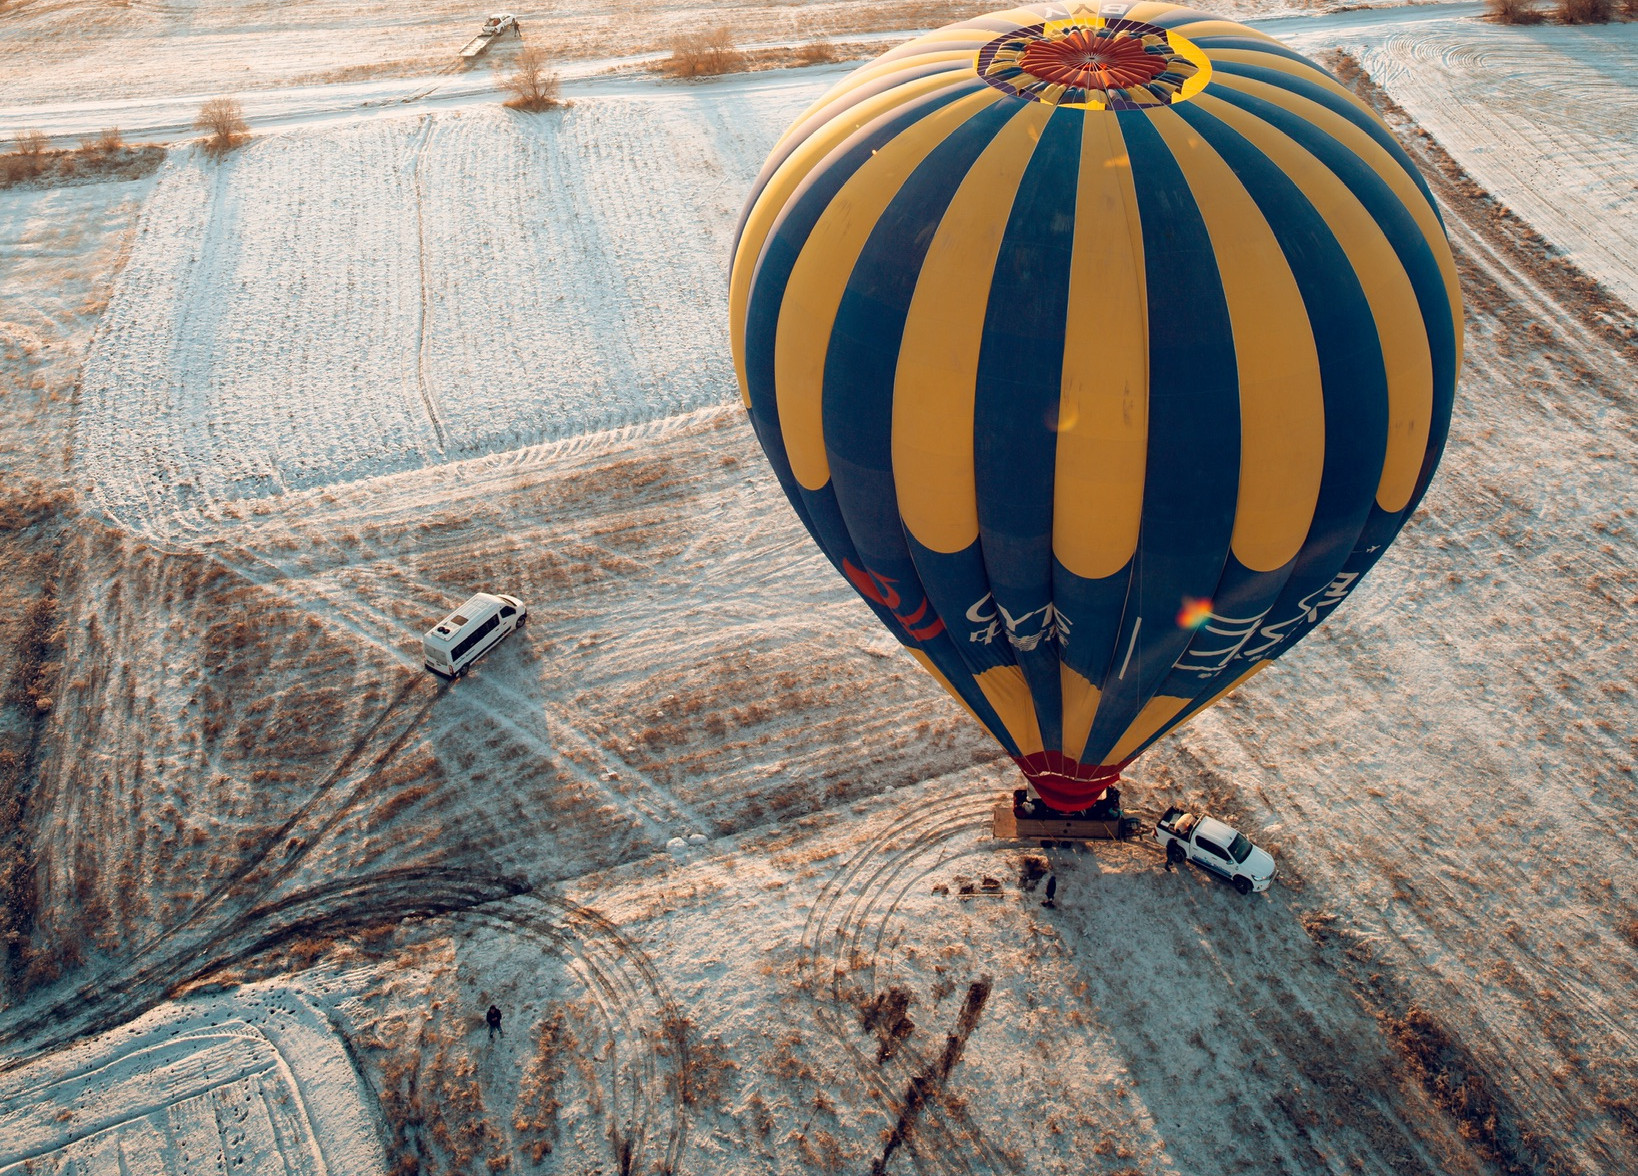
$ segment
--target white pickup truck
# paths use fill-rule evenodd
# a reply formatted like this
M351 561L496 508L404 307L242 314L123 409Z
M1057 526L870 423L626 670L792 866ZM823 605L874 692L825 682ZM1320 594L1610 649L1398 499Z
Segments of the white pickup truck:
M1275 864L1271 854L1252 844L1245 836L1221 821L1171 806L1156 825L1155 838L1165 851L1169 861L1175 864L1190 861L1229 880L1240 894L1245 895L1266 890L1275 872Z

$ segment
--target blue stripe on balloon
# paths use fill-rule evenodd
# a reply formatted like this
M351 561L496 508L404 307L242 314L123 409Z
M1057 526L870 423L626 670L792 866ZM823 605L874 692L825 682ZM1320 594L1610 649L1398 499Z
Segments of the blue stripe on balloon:
M1003 101L991 104L951 133L914 169L873 226L845 287L833 324L826 353L822 399L824 441L835 489L857 550L873 570L889 575L914 577L899 515L893 477L891 444L893 392L902 336L921 266L947 206L979 155L1006 123L1026 109L1022 103Z
M1231 322L1209 234L1183 173L1146 114L1132 111L1117 113L1131 162L1142 229L1148 305L1150 382L1148 447L1141 528L1130 592L1083 761L1092 763L1106 756L1153 695L1193 636L1177 622L1185 598L1207 598L1217 586L1229 552L1237 499L1240 456L1238 386Z
M846 92L805 121L803 133L793 133L789 139L779 144L764 164L753 183L750 195L743 207L735 232L733 253L737 253L745 226L756 203L778 169L812 134L842 117L849 109L894 88L940 72L958 73L962 68L947 60L910 65ZM965 87L962 93L971 92L972 87Z
M1238 63L1213 61L1213 68L1216 72L1253 79L1285 90L1321 105L1351 122L1378 143L1413 180L1437 216L1439 210L1425 179L1391 133L1361 105L1313 81L1274 68ZM1220 97L1225 87L1219 87L1211 91Z
M1062 742L1061 688L1052 593L1052 543L1057 415L1060 399L1084 111L1058 108L1047 121L1019 183L993 271L977 365L974 413L974 462L980 540L991 587L1006 624L1031 691L1045 747L1058 749Z
M1212 56L1211 50L1239 50L1267 54L1284 58L1318 70L1328 76L1334 76L1317 63L1297 52L1282 45L1252 37L1239 37L1222 35L1192 39L1190 43L1207 52L1208 59ZM1217 63L1213 58L1213 69L1217 68Z
M1210 93L1276 127L1310 152L1341 179L1369 212L1391 244L1413 287L1426 331L1432 364L1432 401L1428 447L1417 489L1409 502L1412 510L1427 486L1447 439L1456 381L1456 342L1454 313L1438 262L1413 215L1370 165L1319 127L1271 102L1224 87L1213 87Z
M1279 244L1301 293L1317 351L1324 399L1325 461L1313 522L1294 563L1277 576L1252 573L1233 560L1213 600L1215 613L1247 627L1267 614L1285 616L1300 599L1329 584L1348 559L1372 509L1387 445L1388 387L1380 337L1367 298L1347 256L1324 219L1281 168L1230 126L1194 104L1173 108L1231 168L1257 204ZM1162 689L1172 697L1191 697L1203 689L1215 692L1214 675L1195 668ZM1202 632L1184 662L1202 666L1201 650L1225 647L1223 634ZM1255 637L1249 626L1244 634L1249 644Z
M845 527L845 537L822 540L838 547L844 544L853 552L854 578L867 573L878 591L891 599L889 626L904 643L922 649L1013 755L1019 751L974 680L946 622L925 592L898 513L891 452L892 403L899 349L917 277L942 215L978 156L1008 122L1026 109L1022 103L998 102L983 109L946 136L911 173L874 224L845 287L832 327L826 355L822 407L825 444L832 481L818 493L797 488L811 512L819 496L835 502L834 518Z

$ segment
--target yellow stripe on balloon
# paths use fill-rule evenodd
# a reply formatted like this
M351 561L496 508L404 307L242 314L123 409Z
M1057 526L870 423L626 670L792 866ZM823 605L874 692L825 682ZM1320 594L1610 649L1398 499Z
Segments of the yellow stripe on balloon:
M1089 579L1104 578L1124 567L1136 549L1141 524L1148 429L1148 359L1147 296L1141 223L1130 161L1116 118L1093 114L1084 119L1057 429L1053 530L1053 554L1074 575Z
M1060 662L1060 685L1062 704L1062 750L1069 758L1079 761L1084 751L1101 697L1098 687L1066 664Z
M1149 701L1102 762L1102 766L1113 766L1126 760L1140 747L1169 724L1184 709L1191 703L1192 699L1158 695Z
M1044 746L1032 697L1021 669L1015 665L993 667L973 677L1023 755L1038 754Z
M1440 269L1445 286L1455 332L1456 372L1460 372L1464 347L1462 298L1448 239L1427 197L1401 164L1381 144L1354 123L1321 104L1277 86L1257 80L1219 73L1215 80L1228 87L1275 104L1316 126L1358 156L1381 177L1416 221Z
M1016 191L1052 108L1029 102L986 147L959 185L938 226L921 269L907 314L895 375L891 439L894 477L901 520L919 543L942 554L962 551L979 535L974 458L974 410L978 361L993 273Z
M1272 69L1321 86L1347 101L1369 116L1385 129L1391 130L1383 120L1354 94L1325 71L1306 61L1297 61L1283 54L1264 53L1253 50L1225 48L1213 50L1212 55L1215 60Z
M1375 500L1385 511L1396 512L1405 507L1415 487L1426 451L1433 401L1432 356L1412 285L1393 247L1366 208L1331 170L1293 139L1260 118L1209 95L1200 96L1199 105L1245 137L1291 179L1324 220L1345 253L1372 309L1387 375L1389 428L1387 451Z
M954 688L948 680L930 659L925 652L918 648L907 646L906 648L930 676L981 726L988 726Z
M1317 349L1300 290L1268 223L1231 168L1174 110L1159 107L1148 115L1184 173L1210 237L1230 318L1238 376L1241 426L1239 490L1231 547L1239 561L1252 571L1269 572L1284 566L1300 551L1311 526L1324 466L1324 406Z
M780 427L793 474L803 487L815 491L827 484L830 474L823 433L822 395L825 360L835 316L857 260L879 217L916 167L960 124L1003 97L999 91L986 88L944 106L891 139L843 185L814 226L793 268L780 309L775 341L775 384Z
M1272 660L1262 659L1253 663L1250 668L1236 678L1227 686L1191 712L1188 716L1165 733L1171 734L1187 725L1226 696L1236 690L1254 676L1272 664ZM1117 747L1106 762L1114 764L1131 755L1158 732L1164 730L1164 723L1153 727L1143 739L1134 741L1128 745L1123 738L1122 746ZM1142 719L1141 715L1139 722L1134 724L1129 733L1137 731ZM1172 722L1172 717L1168 717L1164 722ZM1173 716L1178 712L1172 711Z
M781 164L764 188L747 219L733 259L729 293L730 343L742 396L749 408L745 346L746 315L753 276L768 236L781 213L785 211L792 194L818 165L826 161L844 140L881 115L897 107L957 83L962 79L941 73L897 87L858 105L848 116L825 126Z
M1121 15L1121 19L1152 23L1155 18L1166 15L1177 10L1179 6L1162 0L1140 0Z
M974 50L966 48L956 49L941 48L935 44L925 50L890 60L878 59L850 73L808 107L775 144L775 153L794 137L799 135L827 110L856 90L875 81L918 66L944 63L953 75L974 77Z
M1210 37L1231 37L1257 39L1276 45L1282 45L1277 39L1270 35L1237 22L1213 18L1175 26L1167 29L1192 41ZM1208 54L1213 60L1224 59L1222 50L1208 50Z

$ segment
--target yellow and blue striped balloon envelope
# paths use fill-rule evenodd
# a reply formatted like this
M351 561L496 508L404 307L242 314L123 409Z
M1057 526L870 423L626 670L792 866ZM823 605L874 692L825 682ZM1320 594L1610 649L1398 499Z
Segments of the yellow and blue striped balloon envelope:
M757 435L795 510L825 554L922 665L996 736L1049 804L1067 811L1088 805L1149 745L1290 648L1355 589L1422 498L1444 447L1461 353L1461 300L1450 250L1428 187L1381 121L1326 71L1261 32L1184 7L1146 2L1028 6L960 22L915 39L849 75L788 130L757 179L739 230L731 274L731 331L739 381Z

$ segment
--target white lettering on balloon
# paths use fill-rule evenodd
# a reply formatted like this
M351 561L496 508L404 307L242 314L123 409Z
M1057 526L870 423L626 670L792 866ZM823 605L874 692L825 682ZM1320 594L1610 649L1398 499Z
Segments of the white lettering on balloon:
M1067 645L1071 623L1052 603L1015 617L997 603L992 594L987 594L967 610L966 619L977 627L969 632L969 642L989 645L1004 634L1009 644L1019 651L1028 652L1036 650L1043 641Z

